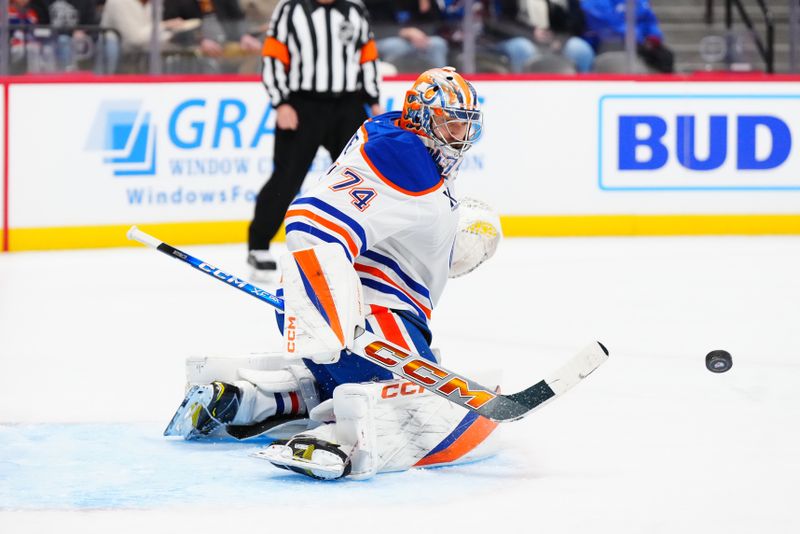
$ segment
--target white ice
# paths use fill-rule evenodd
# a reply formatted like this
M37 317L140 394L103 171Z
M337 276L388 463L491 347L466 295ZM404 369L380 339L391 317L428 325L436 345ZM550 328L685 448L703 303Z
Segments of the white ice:
M526 419L502 426L504 450L491 460L457 467L383 475L366 482L317 483L280 471L247 455L260 443L188 443L161 438L163 427L182 398L184 357L192 355L233 354L276 349L278 340L270 307L211 279L148 248L0 254L0 532L105 533L216 531L424 532L469 528L541 533L634 534L800 532L795 506L800 502L800 237L706 238L506 239L495 258L474 273L451 282L433 319L435 346L441 347L445 365L468 375L502 369L504 391L511 392L535 382L591 340L602 340L611 351L611 359L577 388ZM210 263L246 276L243 245L181 247ZM729 373L713 374L705 369L704 356L713 348L731 351L734 365Z

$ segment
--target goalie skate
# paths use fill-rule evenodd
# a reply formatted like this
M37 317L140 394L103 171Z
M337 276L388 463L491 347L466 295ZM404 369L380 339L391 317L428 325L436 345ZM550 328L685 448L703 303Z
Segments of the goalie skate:
M197 385L191 387L164 432L164 436L180 436L188 440L211 435L225 424L233 420L239 407L241 394L237 387L218 381L209 384Z
M349 475L351 468L350 457L343 451L339 445L307 435L300 434L288 440L278 440L268 447L251 454L256 458L267 460L277 467L290 470L319 480L330 480L339 478Z

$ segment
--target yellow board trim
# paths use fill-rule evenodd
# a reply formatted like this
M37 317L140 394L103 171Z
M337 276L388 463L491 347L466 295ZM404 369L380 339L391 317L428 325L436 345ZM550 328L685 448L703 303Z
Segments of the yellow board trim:
M800 214L760 215L589 215L545 216L505 216L500 218L505 236L513 237L619 236L668 236L691 235L757 235L780 234L800 234Z
M47 228L13 228L9 230L9 251L18 251L72 249L139 246L127 239L126 234L132 224L124 225L90 226ZM196 222L137 224L140 229L172 245L241 243L246 241L249 221L218 221L216 222ZM275 239L279 241L284 240L285 236L282 227Z
M506 237L653 236L702 235L739 235L800 234L800 214L772 215L749 215L628 215L502 216L501 223ZM48 250L134 246L125 236L130 225L109 225L51 228L9 228L8 250L13 251ZM226 221L222 222L196 222L137 224L141 229L172 245L242 243L246 241L248 221ZM275 241L283 241L285 236L282 228Z

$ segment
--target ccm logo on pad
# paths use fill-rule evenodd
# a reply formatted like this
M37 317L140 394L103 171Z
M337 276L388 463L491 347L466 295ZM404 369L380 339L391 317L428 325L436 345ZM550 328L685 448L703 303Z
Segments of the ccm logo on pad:
M399 395L406 396L423 393L426 391L423 387L411 382L404 382L402 383L389 384L383 387L381 394L381 397L385 399L397 397Z

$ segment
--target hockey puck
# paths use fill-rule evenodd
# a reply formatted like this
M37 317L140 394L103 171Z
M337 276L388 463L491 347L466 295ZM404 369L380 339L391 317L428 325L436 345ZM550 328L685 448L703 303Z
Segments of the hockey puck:
M707 354L706 359L706 366L709 371L716 373L722 373L728 371L732 366L732 357L726 350L715 350Z

